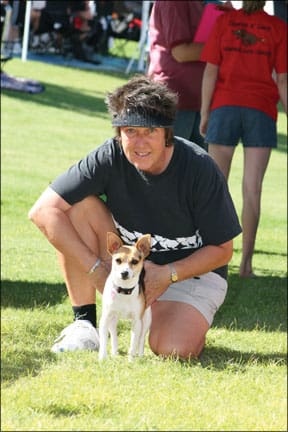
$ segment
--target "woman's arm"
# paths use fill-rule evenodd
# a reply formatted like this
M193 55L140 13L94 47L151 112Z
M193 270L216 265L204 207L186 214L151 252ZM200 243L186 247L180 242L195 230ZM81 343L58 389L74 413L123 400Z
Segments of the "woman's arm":
M233 253L233 239L217 246L209 245L201 248L189 256L173 263L173 265L177 273L178 279L180 281L204 274L227 264L231 260ZM171 270L169 265L157 265L149 261L145 261L145 288L146 306L151 305L168 287L171 283Z
M205 136L209 117L210 107L218 75L218 71L219 67L216 65L209 63L207 63L205 68L202 82L201 105L201 112L200 110L201 118L200 125L199 129L202 136Z
M203 48L204 44L205 43L201 43L191 42L190 43L186 43L178 45L172 48L171 53L173 58L179 63L193 61L199 61L201 52Z
M280 97L280 100L285 111L287 114L287 73L280 73L276 75L276 82L277 84Z

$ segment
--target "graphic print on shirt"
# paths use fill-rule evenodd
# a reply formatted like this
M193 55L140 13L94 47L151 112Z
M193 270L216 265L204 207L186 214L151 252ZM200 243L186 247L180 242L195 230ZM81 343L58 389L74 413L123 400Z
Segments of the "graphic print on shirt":
M255 42L264 42L264 38L260 38L255 35L256 34L250 33L244 29L241 29L237 30L233 30L232 32L235 36L236 34L237 39L240 39L245 46L253 45L257 43Z
M239 21L230 21L228 26L232 27L232 31L233 37L240 41L243 46L245 51L243 51L235 46L233 47L225 47L224 50L228 51L232 50L242 52L248 54L254 54L270 56L271 54L267 44L267 38L263 36L271 32L271 27L264 25L259 25L255 23L250 23L250 24ZM255 48L255 50L251 48Z
M151 233L151 252L163 252L173 250L196 249L200 248L203 244L202 237L197 229L193 236L185 237L179 237L172 239L166 238L160 235ZM124 243L128 244L132 244L136 242L141 236L145 234L137 231L132 232L121 226L114 218L114 222L117 228Z

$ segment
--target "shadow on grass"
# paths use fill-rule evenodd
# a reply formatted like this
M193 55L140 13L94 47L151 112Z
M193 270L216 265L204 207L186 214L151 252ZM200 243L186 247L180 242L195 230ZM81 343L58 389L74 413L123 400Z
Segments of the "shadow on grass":
M232 330L250 330L257 329L263 331L278 331L287 332L287 278L285 277L266 275L251 279L244 279L239 277L238 274L230 274L228 278L228 292L224 303L216 314L213 326L228 328Z
M278 132L277 139L277 149L276 147L275 151L281 152L286 154L287 152L287 135L286 135L279 133Z
M67 297L67 292L64 284L50 284L42 282L17 281L1 280L1 308L9 307L17 309L22 309L45 308L64 302ZM50 352L50 344L47 348L45 343L44 346L39 343L36 350L32 344L23 349L22 344L20 349L17 344L11 350L10 356L3 352L1 356L1 381L7 384L11 384L21 377L26 376L36 376L43 367L43 364L55 361L55 355Z
M218 328L225 328L232 331L239 330L280 331L285 332L287 328L287 283L285 277L273 276L265 276L254 279L242 279L236 274L230 274L228 279L229 287L226 300L216 315L213 325ZM64 302L67 297L65 284L51 284L40 282L2 280L1 299L2 307L7 307L27 309L41 307L47 307ZM287 355L280 353L265 354L234 350L217 346L208 346L204 350L200 358L200 362L203 367L215 370L229 370L233 372L244 372L249 366L258 364L263 365L270 364L281 365L287 363ZM43 364L53 362L55 357L47 348L35 350L30 347L13 354L14 362L7 356L2 356L1 360L2 366L1 380L7 384L12 383L22 376L30 375L35 376L43 368ZM191 367L195 363L191 362Z
M238 372L245 372L246 369L252 365L260 365L264 366L273 364L278 365L287 365L287 355L283 353L273 353L265 354L233 350L226 348L206 346L200 356L199 360L202 367L214 370L228 370Z
M254 279L242 279L236 274L230 274L228 278L228 292L224 303L216 314L213 326L227 328L234 330L249 330L258 329L264 331L287 331L287 281L286 277L275 276L267 275L258 277ZM67 297L66 288L64 284L52 284L41 282L17 281L1 280L1 303L2 307L22 308L31 308L51 306L63 302Z
M56 107L63 110L74 111L81 114L100 117L110 121L110 119L105 102L106 93L101 86L101 76L97 75L97 79L99 82L99 87L95 91L95 96L91 96L91 94L86 94L87 90L83 90L83 92L75 90L73 87L57 85L42 81L41 82L45 87L45 91L38 94L32 94L16 91L2 89L1 91L4 95L12 98L16 98L24 102L27 101L32 101L41 105ZM104 76L106 75L113 76L113 73L107 73L103 72L100 74ZM88 73L92 73L95 77L95 71L84 71ZM122 76L114 75L118 78ZM127 75L125 79L127 81Z
M286 257L288 253L284 252L275 251L267 250L255 249L253 255L266 255L273 256ZM242 252L242 248L239 248L235 247L234 250L234 252L236 252L240 254ZM271 274L271 270L269 269L270 274Z
M33 100L33 102L42 105L56 107L60 109L72 111L76 111L81 114L100 117L104 119L109 119L104 101L105 94L99 89L100 96L92 96L75 91L72 87L67 87L55 85L48 83L43 83L46 88L45 92L33 95L26 93L6 90L2 90L3 94L10 97L16 98L24 102Z
M287 154L287 133L285 134L278 132L277 137L277 148L274 150L280 152ZM279 113L283 113L284 111L281 103L278 103L278 107L277 105L278 111Z
M1 306L4 307L21 308L25 309L28 308L45 307L63 302L67 297L67 292L64 284L50 284L42 282L17 281L3 280L1 282Z
M7 357L1 356L1 382L9 385L14 383L18 379L22 377L29 376L37 376L43 368L43 363L47 364L55 361L55 355L49 350L34 350L28 349L26 350L22 350L13 354L16 360L12 361Z

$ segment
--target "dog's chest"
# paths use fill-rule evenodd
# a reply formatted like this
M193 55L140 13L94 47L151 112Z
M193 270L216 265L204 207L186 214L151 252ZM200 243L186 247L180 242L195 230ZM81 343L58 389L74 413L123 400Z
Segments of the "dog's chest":
M139 288L140 287L136 286L131 294L126 294L117 292L117 288L113 287L109 287L109 289L105 289L103 295L103 305L109 313L116 313L120 317L130 319L132 319L136 316L142 315L144 307L144 302L141 294L139 294Z
M128 296L124 295L118 294L118 296L115 302L113 303L112 310L117 313L118 316L123 318L132 319L135 317L139 317L141 313L142 309L139 299L135 298L136 299L131 299L132 301L122 298Z

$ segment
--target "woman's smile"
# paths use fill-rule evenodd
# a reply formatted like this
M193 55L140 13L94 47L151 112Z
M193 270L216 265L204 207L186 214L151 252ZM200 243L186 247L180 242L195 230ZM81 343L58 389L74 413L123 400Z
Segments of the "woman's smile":
M173 153L173 147L165 147L165 129L163 128L124 127L121 127L120 131L121 139L121 144L126 157L132 165L133 164L139 170L152 174L159 174L165 170L169 163Z
M135 154L140 157L143 158L141 157L145 157L150 155L150 152L143 152L135 151Z

